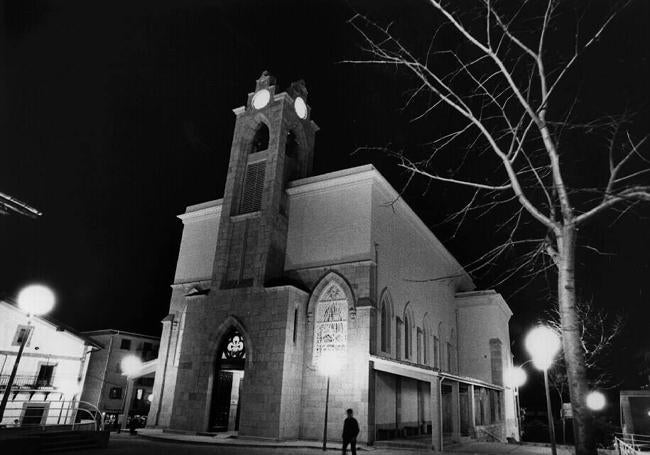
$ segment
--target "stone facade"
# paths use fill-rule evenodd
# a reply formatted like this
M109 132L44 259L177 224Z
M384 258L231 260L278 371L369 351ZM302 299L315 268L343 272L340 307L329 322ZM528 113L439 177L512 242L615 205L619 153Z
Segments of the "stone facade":
M339 361L339 372L330 374L328 437L339 440L345 409L353 408L361 428L359 440L371 443L377 438L432 433L432 446L439 449L443 435L475 427L473 387L490 389L499 400L507 400L502 381L495 381L493 374L507 367L498 363L510 358L507 313L502 313L492 333L466 346L501 354L468 374L463 349L465 338L474 336L457 320L461 317L478 324L463 296L475 288L469 276L383 177L370 165L317 176L310 176L316 125L311 121L304 83L293 83L287 92L277 93L274 79L264 72L244 106L234 110L237 117L224 198L190 207L180 217L184 227L169 314L163 321L162 339L149 425L196 432L226 430L226 419L218 415L230 412L227 430L237 429L240 435L278 439L318 439L322 437L326 378L319 367L330 353ZM244 338L245 360L241 385L225 392L232 402L230 411L221 407L224 384L234 374L224 342L234 333ZM440 414L444 403L460 403L459 395L467 396L464 414L452 405L446 428ZM506 303L478 296L486 309ZM493 404L496 424L505 421ZM452 396L443 395L449 383ZM464 427L459 419L466 414Z

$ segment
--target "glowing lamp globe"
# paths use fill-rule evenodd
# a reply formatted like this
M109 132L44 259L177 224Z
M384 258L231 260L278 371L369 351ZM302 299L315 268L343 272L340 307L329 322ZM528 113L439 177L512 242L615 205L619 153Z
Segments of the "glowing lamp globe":
M334 352L323 352L320 357L318 361L318 369L320 373L324 375L329 376L338 372L341 368L341 364L340 355Z
M526 349L532 357L532 361L536 368L543 370L547 370L553 362L554 358L560 349L561 345L560 339L555 331L546 326L538 326L530 331L526 337L525 344Z
M527 379L527 375L524 369L520 367L513 366L507 371L506 376L506 381L507 385L513 388L521 387L525 383Z
M147 397L147 400L150 404L153 401L154 395L153 393L149 393Z
M47 286L35 284L27 286L20 291L17 298L18 305L22 310L31 315L42 315L48 313L53 307L55 303L55 295Z
M593 391L588 393L586 397L586 403L588 408L595 411L599 411L603 409L606 404L606 400L604 394L598 391Z
M130 376L138 372L142 368L142 363L141 359L134 355L129 355L122 359L120 364L123 375Z

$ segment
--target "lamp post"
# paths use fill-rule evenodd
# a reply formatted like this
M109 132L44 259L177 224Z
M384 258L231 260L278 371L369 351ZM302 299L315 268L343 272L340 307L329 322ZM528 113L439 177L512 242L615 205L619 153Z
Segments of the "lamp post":
M125 392L123 396L123 412L122 427L126 428L126 422L130 413L133 399L133 391L134 381L131 377L139 372L143 364L142 360L137 355L127 355L121 360L120 365L122 371L122 375L126 377L127 384Z
M325 408L324 420L323 439L322 451L326 451L327 437L328 410L329 400L330 377L340 369L340 359L336 352L327 351L327 352L322 353L318 363L318 371L327 377Z
M47 286L35 284L27 286L20 291L17 298L17 302L20 309L27 313L27 330L23 333L19 350L2 399L0 403L0 423L5 415L4 414L22 355L27 342L30 337L32 329L31 324L31 315L37 315L35 316L46 314L53 308L56 299L54 294Z
M548 377L548 369L552 364L555 356L560 349L561 345L558 335L550 328L546 326L538 326L529 332L525 341L525 347L532 357L532 362L537 369L543 370L545 387L547 411L549 430L549 434L551 445L552 455L557 455L555 435L552 413Z

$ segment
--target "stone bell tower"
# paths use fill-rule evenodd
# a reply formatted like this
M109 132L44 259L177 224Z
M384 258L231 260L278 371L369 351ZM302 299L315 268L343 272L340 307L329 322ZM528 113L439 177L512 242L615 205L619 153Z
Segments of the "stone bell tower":
M288 222L286 185L288 181L309 176L312 168L314 140L318 127L310 118L310 109L307 103L307 91L303 81L293 82L286 92L278 93L275 78L265 71L256 82L255 92L249 94L246 105L233 110L237 117L234 132L220 222L213 277L213 287L219 289L261 287L280 278L283 271Z

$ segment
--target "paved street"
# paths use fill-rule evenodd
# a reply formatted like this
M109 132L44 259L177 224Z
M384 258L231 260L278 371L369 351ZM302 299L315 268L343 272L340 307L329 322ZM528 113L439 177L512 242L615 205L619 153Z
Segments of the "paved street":
M316 455L323 452L317 448L302 448L280 447L276 448L262 447L239 447L216 444L200 444L189 442L157 441L123 433L117 434L113 433L108 448L89 452L89 455L141 455L164 455L168 454L191 455L211 454L236 455L259 455L263 454L278 455L282 454L293 455ZM550 455L550 449L546 447L523 445L513 445L493 443L470 443L461 446L447 453L451 455L467 454L484 455L488 454L499 455ZM408 455L431 454L432 452L427 450L384 448L369 448L358 452L377 455L387 455L391 454ZM563 447L558 447L558 455L570 455L570 451ZM335 445L327 452L331 454L340 453ZM59 452L64 454L78 455L82 452Z
M287 453L285 448L274 449L266 448L236 447L193 444L189 443L163 442L149 440L136 436L112 434L108 448L88 452L89 455L150 455L163 455L167 454L190 455L215 454L232 455L245 455L278 454ZM298 455L317 453L313 450L297 450L290 453ZM62 452L63 453L73 455L80 455L79 451L71 452Z
M237 447L216 445L207 445L150 440L126 434L112 434L108 448L88 452L89 455L162 455L170 454L187 455L217 454L222 455L260 455L264 454L277 455L285 454L292 455L316 455L323 452L318 449L302 449L282 447L278 448ZM380 449L362 453L370 453L381 455L396 453L391 449ZM405 455L431 453L427 451L407 450L398 452ZM82 452L58 452L62 454L78 455ZM327 450L331 454L340 452L333 450Z

